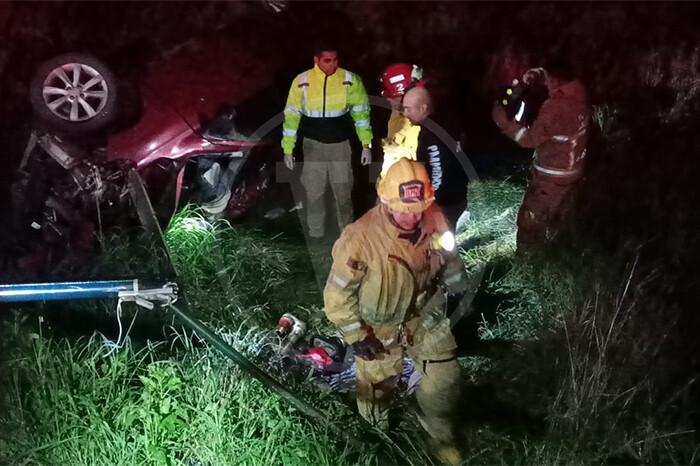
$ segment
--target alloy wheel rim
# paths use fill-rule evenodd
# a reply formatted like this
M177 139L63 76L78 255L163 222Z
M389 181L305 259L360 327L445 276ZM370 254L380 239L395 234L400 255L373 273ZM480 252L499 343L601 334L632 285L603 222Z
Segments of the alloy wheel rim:
M53 114L62 119L73 122L78 122L90 120L100 113L106 106L109 94L108 84L102 75L94 68L88 65L79 63L66 63L54 69L47 75L42 90L43 98L47 107Z

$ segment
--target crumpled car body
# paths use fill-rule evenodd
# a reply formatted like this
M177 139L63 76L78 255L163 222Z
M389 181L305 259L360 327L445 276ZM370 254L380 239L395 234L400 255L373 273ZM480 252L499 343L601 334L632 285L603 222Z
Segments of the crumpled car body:
M166 225L177 207L187 201L198 202L209 214L233 220L248 213L256 204L270 180L275 158L280 157L276 134L255 132L260 127L280 131L269 115L279 114L283 105L270 90L272 74L263 61L228 36L219 33L204 40L190 41L161 56L136 72L137 80L106 83L101 89L129 89L138 99L124 100L119 117L111 121L115 126L71 133L72 112L50 112L63 103L55 100L80 95L69 88L77 83L90 90L86 80L96 80L93 67L53 61L35 81L37 88L32 104L40 106L48 120L38 120L13 188L13 222L18 224L17 230L44 237L34 243L64 244L66 250L91 242L77 239L75 223L91 223L94 231L120 216L118 205L128 197L124 180L131 178L118 173L136 169L144 181L150 202L161 226ZM91 73L85 80L78 75L86 69ZM67 54L74 61L81 54ZM55 120L58 129L52 128L51 119Z

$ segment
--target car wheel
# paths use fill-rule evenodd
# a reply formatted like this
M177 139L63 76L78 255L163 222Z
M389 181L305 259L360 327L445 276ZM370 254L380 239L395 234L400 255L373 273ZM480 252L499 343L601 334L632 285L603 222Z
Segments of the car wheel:
M101 129L108 125L116 115L117 97L117 83L115 77L105 64L89 55L72 53L55 57L40 65L31 83L30 90L31 105L38 116L53 129L68 133L79 133Z

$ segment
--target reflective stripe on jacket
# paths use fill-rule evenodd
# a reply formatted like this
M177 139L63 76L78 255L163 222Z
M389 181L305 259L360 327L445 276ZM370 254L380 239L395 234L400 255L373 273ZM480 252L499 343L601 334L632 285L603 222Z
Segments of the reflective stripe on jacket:
M523 147L535 148L535 168L543 173L555 176L569 176L578 174L586 151L590 113L584 88L579 81L573 81L563 85L552 92L549 98L544 102L537 118L529 128L514 122L510 122L502 128L504 133Z
M368 99L364 86L359 76L339 67L332 76L328 76L315 65L311 70L303 72L294 79L290 89L284 113L282 146L285 154L291 154L295 146L302 119L310 119L314 127L326 125L338 125L341 118L345 117L349 114L354 124L355 131L363 145L370 144L373 137L369 119L370 115ZM348 134L341 140L347 139L350 135ZM320 141L322 142L341 142L339 141Z
M455 277L442 275L446 269L453 275L466 275L459 255L455 252L436 251L432 247L432 238L435 233L441 234L449 230L447 221L439 207L432 205L427 209L415 235L404 232L390 222L386 207L380 204L371 209L362 217L345 229L333 248L333 263L324 292L325 313L329 320L337 325L345 340L351 344L367 337L367 326L398 326L412 317L418 295L432 286L438 277L445 282L455 282ZM458 261L458 267L445 266L454 261Z

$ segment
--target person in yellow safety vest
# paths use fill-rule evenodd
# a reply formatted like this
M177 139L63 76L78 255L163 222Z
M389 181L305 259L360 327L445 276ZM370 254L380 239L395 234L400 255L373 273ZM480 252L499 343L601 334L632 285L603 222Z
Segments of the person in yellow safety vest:
M388 124L387 137L381 141L384 155L380 179L384 176L391 165L401 158L416 159L416 151L420 126L414 125L405 117L401 111L402 98L406 91L414 87L424 85L422 78L423 74L422 69L414 65L402 63L389 66L382 75L382 81L383 89L382 94L390 103L392 110Z
M371 164L371 143L373 136L370 124L370 109L367 95L361 79L357 75L338 66L337 49L326 45L317 48L314 58L314 67L300 74L293 80L284 111L284 116L282 145L285 164L291 171L294 167L293 151L299 138L303 138L302 149L305 157L300 179L307 193L307 216L308 234L315 239L324 236L325 216L325 202L324 198L326 183L330 182L337 204L337 216L340 230L354 219L351 196L352 186L351 148L349 139L355 131L363 147L361 161L363 165Z
M395 385L402 371L404 352L412 359L423 378L416 395L421 410L419 417L422 425L430 435L435 454L442 462L459 463L461 455L454 445L455 439L454 411L461 393L462 379L455 351L457 347L445 311L445 293L461 293L468 287L464 264L455 249L448 223L440 208L434 204L434 192L423 164L403 158L392 165L379 185L378 192L381 202L345 229L333 248L333 263L324 292L325 314L338 328L343 337L354 348L357 371L357 402L359 413L368 421L381 428L388 428L388 411Z

